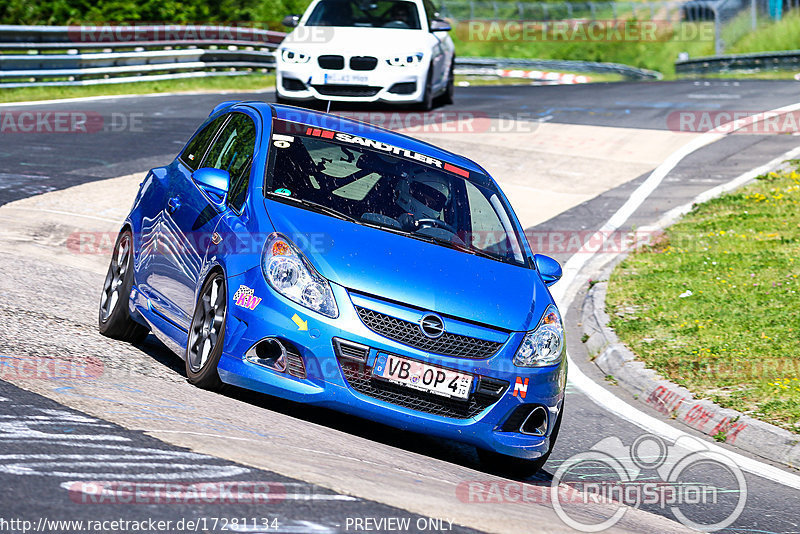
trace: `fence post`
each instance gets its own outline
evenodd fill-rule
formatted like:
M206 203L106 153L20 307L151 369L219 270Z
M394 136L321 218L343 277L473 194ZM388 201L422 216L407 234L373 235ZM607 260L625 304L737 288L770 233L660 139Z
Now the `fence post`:
M722 22L720 19L720 15L716 8L713 6L714 20L715 46L715 55L722 55L724 48L723 43L721 35L721 30Z
M757 29L757 7L756 0L751 0L751 30L754 31Z
M589 2L590 11L591 15L590 16L592 21L594 21L596 18L596 8L594 2Z

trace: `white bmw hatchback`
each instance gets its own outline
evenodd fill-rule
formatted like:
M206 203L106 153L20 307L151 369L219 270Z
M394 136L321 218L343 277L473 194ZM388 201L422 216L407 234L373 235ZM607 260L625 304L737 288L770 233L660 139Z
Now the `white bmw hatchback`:
M430 110L437 96L447 103L452 103L453 85L454 45L448 33L450 25L439 17L431 0L314 0L303 15L289 15L284 20L284 25L294 28L278 48L276 60L277 66L276 94L278 101L285 102L317 99L324 100L415 104L422 109Z

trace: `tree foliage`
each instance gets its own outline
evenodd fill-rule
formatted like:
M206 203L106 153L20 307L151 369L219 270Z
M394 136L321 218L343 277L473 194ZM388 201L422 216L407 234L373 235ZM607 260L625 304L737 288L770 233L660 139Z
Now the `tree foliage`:
M308 4L309 0L109 0L97 2L89 0L1 0L0 5L0 24L58 25L107 23L112 22L145 22L179 24L214 22L254 22L276 24L288 13L301 13Z

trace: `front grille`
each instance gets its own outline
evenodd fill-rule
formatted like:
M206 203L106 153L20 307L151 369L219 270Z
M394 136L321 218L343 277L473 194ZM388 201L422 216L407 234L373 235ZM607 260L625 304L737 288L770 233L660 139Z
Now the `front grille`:
M372 378L371 368L362 363L347 359L338 359L345 378L351 388L360 393L386 402L414 410L449 418L462 419L467 419L477 415L497 401L498 399L488 395L474 394L467 400L459 400L418 391L396 384Z
M339 55L323 55L318 57L318 64L321 68L331 70L342 70L344 67L344 60L343 56Z
M381 88L361 85L331 84L326 84L324 85L315 85L313 86L320 94L328 96L370 97L373 96L379 92Z
M357 306L356 309L361 319L367 327L375 332L388 338L421 350L449 356L476 359L488 358L496 353L503 343L485 340L446 332L435 340L424 335L417 324Z
M354 56L350 58L350 69L358 71L367 71L374 70L376 67L378 62L377 58L370 56Z
M287 344L286 347L286 370L289 374L301 379L305 379L307 375L303 358L294 346Z

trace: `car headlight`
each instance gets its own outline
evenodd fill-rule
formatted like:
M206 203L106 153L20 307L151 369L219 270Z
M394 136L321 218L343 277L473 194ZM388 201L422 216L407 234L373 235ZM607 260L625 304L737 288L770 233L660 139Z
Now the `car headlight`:
M551 304L545 311L536 329L526 334L514 357L514 365L522 367L540 367L553 365L561 361L564 349L564 332L562 320L559 312L555 305Z
M410 66L421 63L424 56L422 53L410 54L412 55L394 57L386 60L387 64L391 66L403 67Z
M283 62L296 64L303 63L307 63L312 56L298 52L288 49L281 49L281 58Z
M338 315L338 308L328 281L322 277L304 256L288 239L277 233L273 233L268 237L262 256L262 271L265 278L273 289L282 295L295 302L324 315L335 319Z

